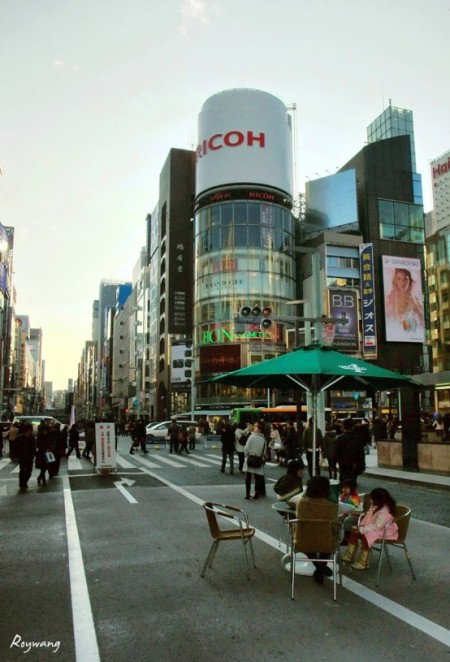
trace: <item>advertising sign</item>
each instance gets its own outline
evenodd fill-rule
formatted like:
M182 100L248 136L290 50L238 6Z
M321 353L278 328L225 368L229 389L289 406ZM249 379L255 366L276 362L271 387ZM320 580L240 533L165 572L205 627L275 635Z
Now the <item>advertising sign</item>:
M200 347L200 370L201 374L210 373L224 373L233 371L241 368L241 348L240 344L230 344L226 345L204 346Z
M199 118L198 145L196 151L196 195L217 187L223 187L229 184L246 184L255 183L280 189L292 196L292 162L291 127L285 104L273 95L257 90L241 89L223 91L211 97L204 103Z
M114 423L96 423L95 426L96 452L96 463L97 471L102 472L107 470L112 471L116 470L115 445L115 427Z
M348 321L345 325L336 323L334 327L334 333L333 346L338 349L344 351L355 351L359 350L358 326L358 301L357 292L352 290L340 288L329 288L329 303L330 317L339 318L344 314Z
M192 375L193 356L192 355L192 343L178 343L172 342L172 354L171 381L172 385L177 384L185 384L191 379Z
M360 284L362 327L362 347L364 356L374 358L377 356L377 343L376 320L375 297L373 258L373 244L360 244L359 248L360 260Z
M386 341L423 343L425 339L425 327L423 307L423 300L420 259L394 256L382 256L382 267L384 291L384 301Z

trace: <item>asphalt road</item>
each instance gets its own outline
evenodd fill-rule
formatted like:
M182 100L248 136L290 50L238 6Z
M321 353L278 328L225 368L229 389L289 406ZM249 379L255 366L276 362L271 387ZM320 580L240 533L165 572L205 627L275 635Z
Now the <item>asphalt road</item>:
M18 494L18 476L13 464L0 460L0 552L1 574L0 607L0 659L4 662L20 660L71 662L179 662L240 662L257 658L258 662L347 661L352 657L360 662L441 660L450 654L450 629L448 551L450 540L448 521L449 492L385 483L398 499L410 503L414 514L408 542L417 579L413 580L401 552L392 553L393 572L383 565L380 586L375 588L376 560L368 571L359 574L344 567L343 587L338 588L338 600L334 603L330 581L318 587L309 575L296 577L296 599L291 602L289 575L279 566L283 550L278 543L282 520L270 507L275 500L269 487L283 471L277 466L267 465L267 499L246 502L243 475L220 474L220 450L200 447L189 457L178 457L150 446L148 455L128 455L129 441L120 439L116 474L106 477L97 475L88 461L71 458L63 463L60 475L45 488L36 486L36 471L27 494ZM219 548L213 566L203 579L199 575L211 543L202 504L209 499L244 507L257 531L254 542L257 568L251 570L251 581L246 581L242 550L227 543ZM383 482L362 477L360 482L361 492Z

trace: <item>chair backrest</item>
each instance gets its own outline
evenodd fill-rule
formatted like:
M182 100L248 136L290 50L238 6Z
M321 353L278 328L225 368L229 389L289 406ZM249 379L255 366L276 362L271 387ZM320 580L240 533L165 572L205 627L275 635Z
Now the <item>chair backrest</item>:
M339 524L330 520L320 519L296 519L295 521L295 551L306 553L325 553L330 554L335 552L339 544L337 532Z
M398 528L398 535L397 542L404 542L406 538L409 526L410 519L411 515L411 510L408 506L402 505L396 505L395 510L395 520L397 524Z
M210 532L213 538L217 538L217 537L220 532L220 528L218 524L217 518L218 512L215 508L215 504L211 502L204 502L203 506L205 510L209 527L210 528Z
M371 505L371 501L370 492L366 492L368 493L364 493L363 498L363 503L362 508L364 513L366 513L369 509Z

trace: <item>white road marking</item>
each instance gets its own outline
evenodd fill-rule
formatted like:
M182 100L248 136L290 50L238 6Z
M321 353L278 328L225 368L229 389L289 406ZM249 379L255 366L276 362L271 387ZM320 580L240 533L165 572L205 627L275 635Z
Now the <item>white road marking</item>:
M124 486L124 484L129 486L133 485L135 481L130 480L122 477L119 481L114 481L114 485L125 497L129 502L129 503L134 504L139 503L128 491Z
M84 567L81 548L69 480L69 476L63 476L65 513L68 549L71 598L76 658L76 662L100 662L100 657L94 623Z
M370 603L402 621L445 645L450 646L450 630L443 627L400 605L368 588L363 586L348 578L343 576L343 587ZM167 486L198 505L202 506L204 501L189 492L185 489L176 485L165 479L149 471L145 472L163 483ZM263 542L278 550L278 540L260 530L256 529L255 536Z

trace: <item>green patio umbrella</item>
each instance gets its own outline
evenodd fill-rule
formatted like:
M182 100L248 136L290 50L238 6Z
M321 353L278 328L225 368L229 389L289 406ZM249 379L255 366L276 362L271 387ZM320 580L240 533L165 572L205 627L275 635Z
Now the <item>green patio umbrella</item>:
M335 350L327 346L312 344L272 359L215 377L211 381L245 387L260 387L286 389L302 389L311 394L312 416L317 424L317 402L318 394L333 387L343 389L354 389L368 386L380 390L411 387L420 388L420 385L408 377ZM313 461L315 464L316 434L316 425L313 429ZM312 472L315 473L315 465Z

